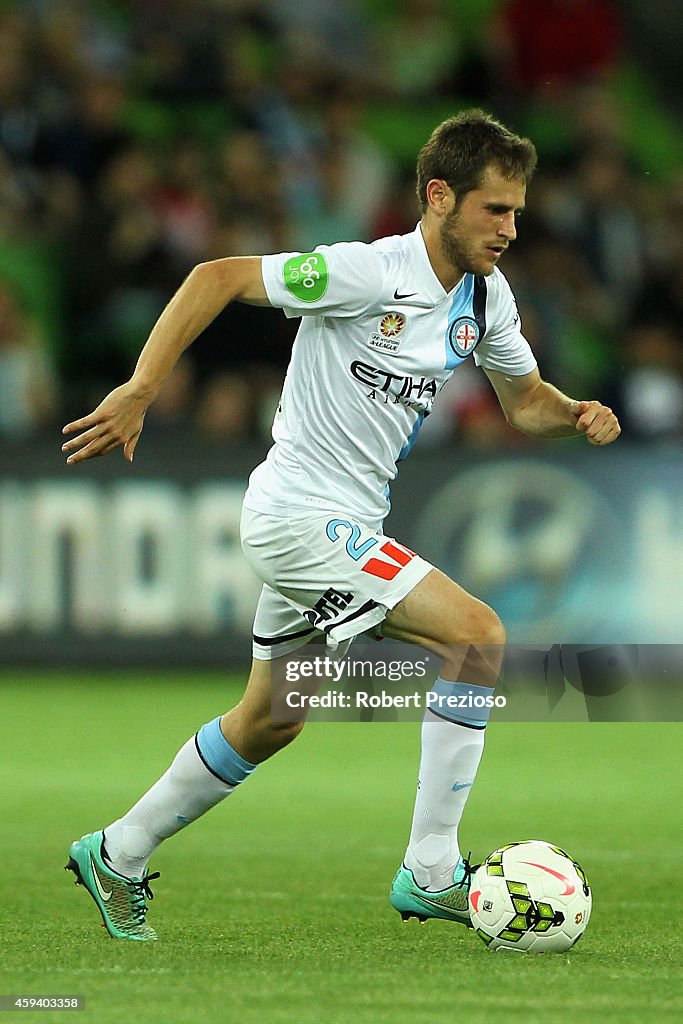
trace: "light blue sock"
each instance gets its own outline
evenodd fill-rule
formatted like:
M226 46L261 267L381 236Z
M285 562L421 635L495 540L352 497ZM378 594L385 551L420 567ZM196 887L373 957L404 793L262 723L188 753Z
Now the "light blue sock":
M251 763L239 755L224 736L220 728L220 716L201 727L196 736L195 741L199 755L207 768L216 776L224 782L233 787L238 785L250 776L257 766Z
M489 687L461 682L451 682L438 677L426 697L427 707L431 712L441 718L472 729L484 729L488 722L493 700L493 690Z

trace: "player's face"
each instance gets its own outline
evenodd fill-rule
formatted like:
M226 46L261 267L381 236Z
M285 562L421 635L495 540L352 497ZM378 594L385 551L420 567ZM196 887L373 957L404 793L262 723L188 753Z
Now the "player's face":
M524 207L526 188L525 182L520 178L506 179L496 167L488 166L481 187L466 194L460 204L444 218L441 228L441 244L444 256L458 272L489 275L508 246L516 237L516 218Z

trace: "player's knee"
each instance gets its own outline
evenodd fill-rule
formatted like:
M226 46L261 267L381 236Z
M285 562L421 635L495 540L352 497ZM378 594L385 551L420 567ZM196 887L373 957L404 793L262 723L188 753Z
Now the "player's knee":
M499 618L494 611L480 601L473 608L467 622L458 624L455 639L447 645L443 657L442 671L449 673L444 677L449 679L462 678L479 685L494 686L499 675L504 652L505 630Z
M448 630L446 642L449 646L460 647L473 645L478 646L500 646L504 645L506 637L505 627L499 617L494 610L482 602L476 601L469 607L464 615L455 616Z
M501 620L495 611L487 605L483 605L478 611L477 621L475 631L476 638L475 643L489 645L504 645L506 638L506 633L505 628Z

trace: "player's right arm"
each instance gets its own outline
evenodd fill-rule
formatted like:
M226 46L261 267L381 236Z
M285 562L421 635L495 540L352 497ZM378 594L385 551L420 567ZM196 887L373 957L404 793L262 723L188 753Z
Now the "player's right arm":
M67 463L71 464L104 454L122 446L125 458L131 461L141 432L146 411L183 352L231 301L236 299L254 305L270 305L263 283L260 257L230 257L196 265L158 318L141 353L131 379L109 393L96 409L88 415L63 427L63 434L78 433L61 447L68 454Z

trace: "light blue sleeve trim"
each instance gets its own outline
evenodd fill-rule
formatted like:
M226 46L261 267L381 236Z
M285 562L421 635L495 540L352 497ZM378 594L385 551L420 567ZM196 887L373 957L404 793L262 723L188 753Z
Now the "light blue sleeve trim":
M254 771L257 766L249 762L238 754L224 736L220 728L220 716L212 721L202 726L198 732L196 739L198 750L207 767L220 778L230 785L237 785L242 782Z
M461 682L451 682L438 677L427 697L427 708L439 716L457 724L467 725L476 728L484 728L487 724L493 702L493 692L492 688Z

